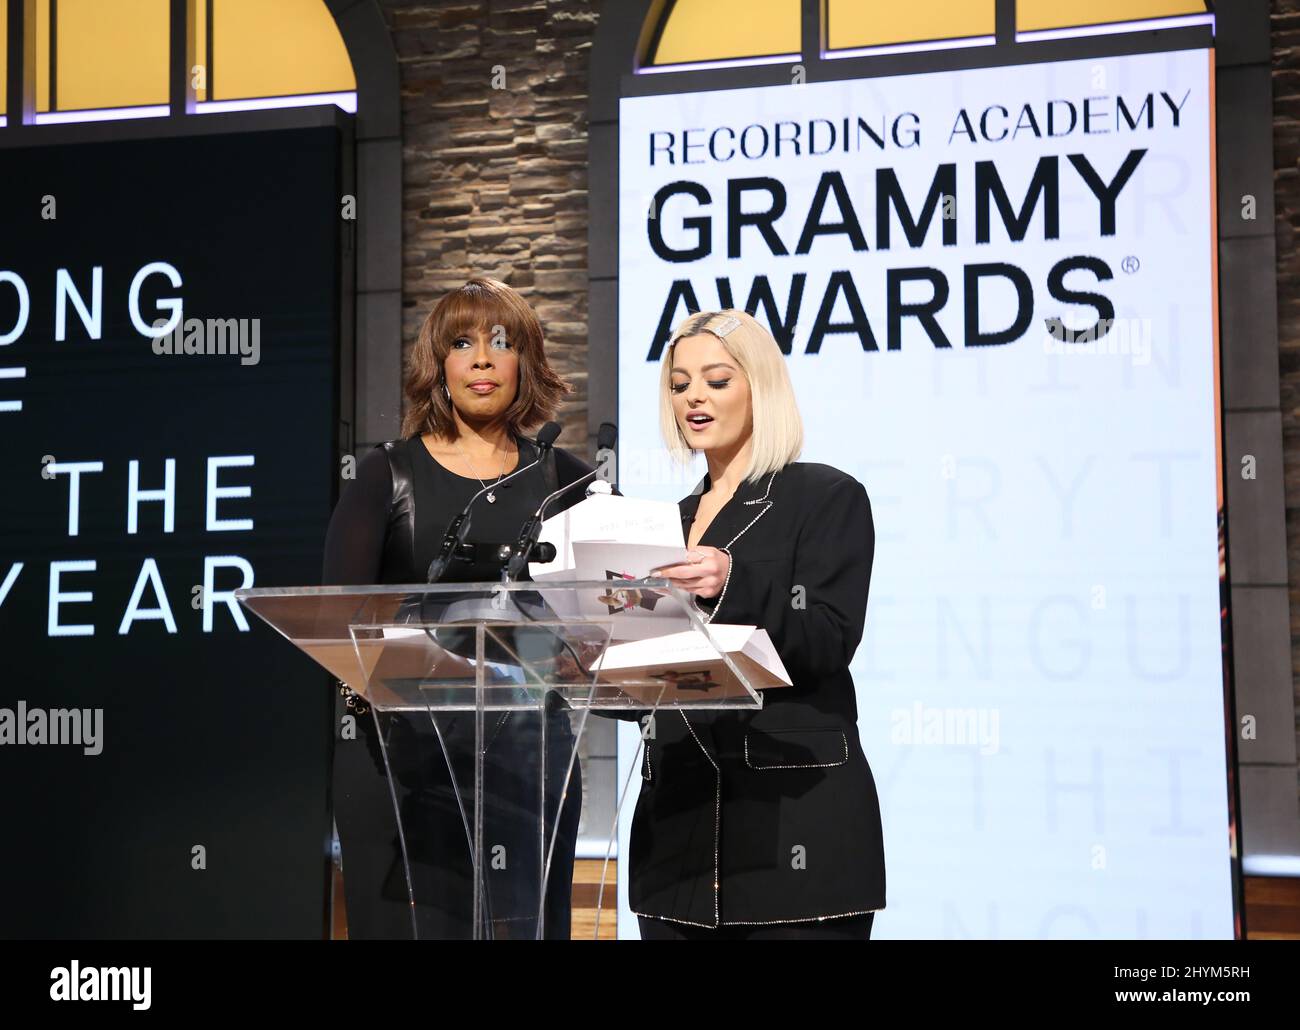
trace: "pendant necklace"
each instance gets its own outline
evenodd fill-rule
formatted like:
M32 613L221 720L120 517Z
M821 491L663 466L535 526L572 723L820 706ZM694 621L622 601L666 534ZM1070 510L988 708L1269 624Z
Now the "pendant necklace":
M458 440L453 440L454 444L474 476L486 490L487 486L479 476L468 456L461 448ZM496 503L495 489L487 493L486 498L489 503ZM497 478L496 482L499 482L504 475L504 470L506 458L504 455L502 461L501 471Z

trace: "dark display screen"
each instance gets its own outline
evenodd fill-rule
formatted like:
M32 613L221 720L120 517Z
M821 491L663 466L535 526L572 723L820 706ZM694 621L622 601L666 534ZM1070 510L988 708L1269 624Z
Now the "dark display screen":
M326 675L234 602L234 588L319 583L320 549L334 494L340 291L340 135L332 127L0 150L0 761L0 935L7 937L300 937L322 935L329 833L328 786L332 702Z

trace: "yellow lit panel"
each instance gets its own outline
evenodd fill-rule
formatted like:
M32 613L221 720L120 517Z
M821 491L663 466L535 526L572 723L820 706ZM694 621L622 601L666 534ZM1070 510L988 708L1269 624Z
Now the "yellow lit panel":
M208 100L207 81L208 72L207 65L207 7L209 0L196 0L194 18L195 50L194 65L191 69L190 73L196 99L200 101Z
M210 81L214 99L241 99L356 90L355 79L343 40L323 0L214 0L214 54Z
M50 44L49 33L50 17L49 0L37 0L35 17L36 29L35 49L36 55L35 83L36 87L36 110L42 112L49 111L50 61Z
M1017 31L1024 31L1118 22L1179 15L1208 13L1204 0L1017 0L1016 11Z
M653 64L658 65L801 53L800 0L678 0L672 7L653 57Z
M828 46L831 50L930 41L976 36L992 36L996 33L995 0L950 0L946 2L900 3L896 0L829 0L827 18Z
M59 0L58 7L56 71L58 76L56 102L58 110L127 107L168 102L169 0Z
M6 13L3 9L3 5L0 5L0 117L7 112L7 25L8 21Z

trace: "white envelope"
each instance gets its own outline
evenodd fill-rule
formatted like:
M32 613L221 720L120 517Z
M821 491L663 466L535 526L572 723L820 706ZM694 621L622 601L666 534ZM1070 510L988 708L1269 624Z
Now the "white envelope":
M575 541L573 545L574 561L573 578L585 580L601 580L617 578L643 579L649 577L653 569L667 565L686 561L686 548L680 543L667 546L663 545L596 541Z
M573 578L575 566L573 543L600 541L682 548L683 544L680 510L675 503L644 500L607 494L594 494L570 508L544 521L539 540L556 545L557 558L551 563L530 563L530 575L536 580L559 577Z

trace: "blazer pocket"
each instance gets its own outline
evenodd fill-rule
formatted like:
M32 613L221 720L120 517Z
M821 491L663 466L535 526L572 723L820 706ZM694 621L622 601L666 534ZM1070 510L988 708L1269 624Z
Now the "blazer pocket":
M746 732L744 748L746 765L755 770L834 767L847 763L849 754L847 740L843 731L826 729L755 732Z

